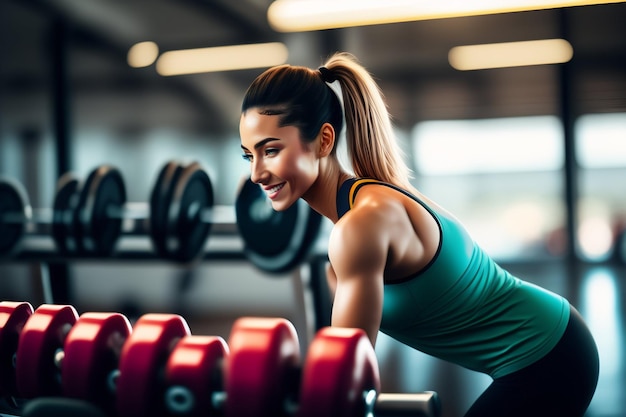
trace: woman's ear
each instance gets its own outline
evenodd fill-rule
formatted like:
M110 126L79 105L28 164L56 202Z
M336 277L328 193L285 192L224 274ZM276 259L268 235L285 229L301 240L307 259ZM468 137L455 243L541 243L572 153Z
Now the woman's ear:
M330 123L323 123L320 133L319 152L319 157L325 157L329 155L332 151L334 147L336 137L335 136L335 131Z

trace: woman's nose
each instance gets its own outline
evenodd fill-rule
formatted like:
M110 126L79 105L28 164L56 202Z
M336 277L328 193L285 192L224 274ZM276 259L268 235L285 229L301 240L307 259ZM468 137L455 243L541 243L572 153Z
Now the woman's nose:
M267 179L268 175L267 171L265 168L264 164L261 162L254 161L252 164L251 171L251 178L250 176L251 181L258 184L263 182L263 181Z

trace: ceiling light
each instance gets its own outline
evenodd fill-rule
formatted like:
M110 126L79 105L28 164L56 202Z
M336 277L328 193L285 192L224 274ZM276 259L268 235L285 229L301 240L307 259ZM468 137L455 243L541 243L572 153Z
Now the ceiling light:
M214 47L171 51L165 52L158 58L156 69L159 74L165 76L236 70L269 67L286 63L288 56L288 49L282 42Z
M149 66L154 63L158 56L159 49L156 43L149 41L144 41L146 42L141 42L134 45L129 49L127 56L127 61L130 66L136 68L145 67Z
M448 0L444 1L422 0L276 0L269 6L267 14L270 25L279 32L294 32L402 22L490 14L525 11L587 5L624 2L624 0L523 0Z
M570 43L562 39L547 39L541 40L475 45L460 46L450 49L448 56L449 62L452 67L461 71L496 68L552 64L566 63L573 57L573 49Z

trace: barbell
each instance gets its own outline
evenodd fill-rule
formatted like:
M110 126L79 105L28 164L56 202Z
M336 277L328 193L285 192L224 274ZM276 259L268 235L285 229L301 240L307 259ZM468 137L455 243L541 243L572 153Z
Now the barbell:
M113 165L101 165L92 170L83 182L73 174L67 173L58 180L52 209L32 211L25 188L15 180L0 177L0 255L9 256L19 251L19 245L30 224L48 223L56 246L63 254L81 256L108 256L113 252L122 230L122 221L132 218L145 224L155 251L159 257L179 262L190 262L201 256L213 225L222 221L215 210L213 188L208 174L197 161L185 165L172 160L161 167L147 203L128 203L122 173ZM321 228L321 216L301 200L283 212L274 211L260 187L247 178L239 189L234 207L238 231L244 243L244 254L256 266L265 272L282 273L291 270L308 256Z

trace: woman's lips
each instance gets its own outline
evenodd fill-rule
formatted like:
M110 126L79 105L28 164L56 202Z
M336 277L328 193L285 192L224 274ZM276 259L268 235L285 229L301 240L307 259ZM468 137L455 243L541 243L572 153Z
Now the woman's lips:
M265 190L267 194L268 198L273 199L277 196L280 190L284 187L285 183L280 184L269 187L266 187Z

